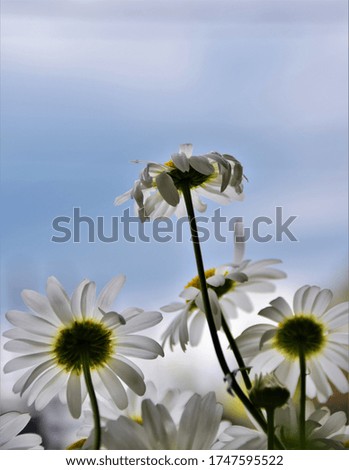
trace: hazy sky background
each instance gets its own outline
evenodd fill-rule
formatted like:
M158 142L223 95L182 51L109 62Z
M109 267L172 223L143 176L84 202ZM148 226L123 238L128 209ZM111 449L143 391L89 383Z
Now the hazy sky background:
M335 289L344 285L347 259L347 2L339 0L265 1L187 1L2 0L2 142L1 161L2 221L1 314L10 308L24 309L19 292L27 287L43 292L48 275L56 275L70 293L84 276L95 280L100 289L114 274L125 273L128 279L117 306L137 305L146 309L157 308L175 299L183 287L195 274L190 243L100 242L88 243L85 229L80 243L52 243L52 220L59 215L72 217L74 207L80 207L84 216L105 216L107 236L112 216L120 216L126 207L113 207L113 198L130 188L142 167L129 162L136 159L165 162L181 143L192 142L197 154L213 150L232 154L241 161L249 181L245 186L245 201L224 207L221 212L228 217L242 216L248 226L256 216L274 217L275 207L282 206L285 219L296 214L292 229L299 242L248 242L246 256L252 259L281 258L289 279L278 282L278 294L290 295L305 282ZM203 245L206 268L231 260L233 243L219 243L212 239ZM218 205L210 204L206 215L211 215Z

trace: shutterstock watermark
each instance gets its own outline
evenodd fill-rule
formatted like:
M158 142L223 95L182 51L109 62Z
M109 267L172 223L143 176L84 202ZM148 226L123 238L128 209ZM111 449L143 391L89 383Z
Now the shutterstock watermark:
M113 216L107 220L104 216L97 216L95 219L89 216L81 214L81 208L74 207L72 216L58 216L53 219L52 226L54 233L50 240L55 243L79 243L86 240L90 243L100 242L105 243L113 243L123 240L132 243L139 241L147 243L154 241L161 243L167 243L173 241L180 242L189 237L188 222L188 217L173 219L165 217L142 223L138 217L131 215L129 209L124 210L121 216ZM283 207L276 206L274 217L260 216L254 218L251 224L244 226L244 234L235 237L237 242L244 242L251 238L256 241L262 243L273 241L281 242L285 240L298 241L291 228L298 216L292 215L287 218L283 217ZM198 235L201 243L211 239L224 243L231 240L236 222L244 222L242 217L229 218L221 215L221 209L216 209L212 217L197 216Z

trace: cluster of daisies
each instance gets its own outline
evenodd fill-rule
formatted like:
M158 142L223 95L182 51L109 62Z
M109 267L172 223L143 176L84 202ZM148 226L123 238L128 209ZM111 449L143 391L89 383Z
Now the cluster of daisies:
M12 389L33 409L40 413L56 396L66 404L72 417L83 421L75 443L66 443L69 449L94 449L98 433L98 447L109 449L267 449L270 442L269 432L249 414L250 422L245 426L233 424L226 419L223 406L217 402L214 390L203 396L187 391L157 389L153 382L146 381L137 359L153 360L164 355L164 350L180 347L184 351L190 346L199 346L208 321L203 290L207 293L215 328L219 335L232 332L241 312L252 313L254 309L251 294L275 290L274 282L286 275L276 267L281 261L267 258L256 262L244 259L244 243L235 241L234 258L223 265L204 271L205 287L199 276L195 276L186 284L177 301L160 308L162 313L133 307L120 311L115 310L115 300L125 282L125 276L117 275L97 295L95 283L85 278L70 296L54 276L47 280L46 295L30 290L23 290L22 297L28 311L10 310L5 317L14 326L3 334L8 339L4 348L15 355L4 366L4 373L21 372ZM331 414L325 404L335 391L344 394L349 391L348 378L348 303L332 305L332 291L306 285L295 292L292 306L279 296L256 315L256 324L248 328L237 337L235 342L252 383L251 388L243 391L265 421L274 403L273 428L276 445L283 449L299 449L299 420L304 419L304 449L344 449L349 439L346 413L342 410ZM116 205L132 198L140 219L186 215L186 195L190 194L194 209L200 212L207 210L201 196L222 204L242 199L244 177L241 164L232 156L215 152L199 156L192 156L192 145L186 144L164 164L148 163L131 190L116 199ZM10 411L0 416L0 449L43 449L41 438L36 434L25 432L31 415ZM300 354L306 367L305 401L302 419L296 398L300 392ZM158 325L164 316L170 319L162 334L162 345L150 337L138 333ZM238 223L236 230L237 235L243 228ZM238 369L232 375L239 376Z

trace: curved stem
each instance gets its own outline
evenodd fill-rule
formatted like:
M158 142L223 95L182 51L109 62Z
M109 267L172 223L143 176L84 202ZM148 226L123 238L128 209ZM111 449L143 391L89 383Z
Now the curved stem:
M229 375L230 371L228 366L221 347L216 328L211 307L206 283L206 279L198 233L194 210L189 186L183 185L182 190L185 202L189 220L194 251L201 291L206 316L212 340L219 363L225 376Z
M248 390L252 388L252 384L250 379L248 373L247 369L238 347L223 314L222 312L222 324L223 330L228 340L230 346L234 354L236 359L245 384Z
M267 409L266 407L267 418L268 428L267 432L268 438L268 450L274 450L274 430L275 432L274 425L274 411L275 411L274 407L268 407Z
M306 419L305 415L306 401L306 360L304 352L302 345L300 345L299 350L300 377L300 405L299 418L299 422L300 430L299 428L300 442L300 448L305 449L306 440L305 429L305 423Z
M93 414L94 424L94 450L99 450L101 443L101 433L100 416L98 404L97 400L92 381L89 365L87 360L83 359L82 362L83 371L86 385L90 400L92 410Z
M256 420L264 431L267 432L267 424L265 419L261 412L254 405L244 393L237 382L234 376L231 372L227 363L220 343L215 324L209 298L207 287L204 267L194 210L189 186L183 184L182 190L189 220L194 251L200 285L205 311L205 313L214 347L218 360L225 378L230 380L229 387L237 396L251 414ZM278 442L279 448L283 448L282 444Z

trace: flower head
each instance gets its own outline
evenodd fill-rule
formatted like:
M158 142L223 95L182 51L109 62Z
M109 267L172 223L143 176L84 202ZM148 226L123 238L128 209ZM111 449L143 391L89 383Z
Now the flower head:
M151 399L152 403L156 405L161 404L167 409L176 425L178 424L185 405L189 397L189 392L184 392L177 389L168 389L161 392L152 381L146 381L146 391L142 397L133 392L130 388L126 391L128 398L128 405L126 409L121 410L110 404L108 400L101 400L99 404L102 426L106 427L108 422L116 420L122 415L140 424L143 422L142 413L142 402L147 399ZM90 434L93 429L93 416L90 409L84 410L84 423L78 431L78 436L86 439ZM92 439L87 440L87 446Z
M281 384L274 374L268 374L264 375L260 374L260 375L256 377L254 384L250 392L250 398L253 403L259 408L272 409L285 405L289 398L290 394L286 387Z
M310 450L331 449L343 449L345 441L347 441L349 436L346 424L346 416L344 412L336 412L331 415L330 411L324 407L315 410L311 402L307 402L306 415L306 424L305 428L306 432L306 449ZM267 437L265 432L256 424L256 428L234 425L228 427L218 436L218 440L212 449L229 450L237 449L250 450L267 450ZM275 411L275 431L277 436L284 445L286 449L292 450L299 449L299 422L298 418L299 414L297 409L291 401L288 405Z
M232 156L215 152L199 156L192 156L192 144L182 144L178 153L172 155L170 160L163 164L152 162L147 164L132 189L115 199L115 204L119 205L131 198L135 200L138 215L143 221L148 218L169 217L174 213L179 217L186 216L185 206L182 195L184 186L190 189L194 206L200 213L206 211L206 205L200 200L202 196L222 204L226 204L234 200L242 200L242 184L243 174L241 164Z
M40 450L44 448L41 445L42 440L39 435L32 433L27 433L19 434L29 422L31 418L28 413L8 412L0 415L0 450Z
M206 270L205 275L211 306L217 330L221 328L221 312L228 319L238 317L238 309L248 313L253 312L253 305L248 292L269 292L275 289L274 285L271 281L285 277L285 273L273 266L281 261L276 259L267 259L254 262L243 259L244 249L244 242L240 241L235 236L234 255L233 262L214 268ZM171 349L179 342L184 352L189 341L192 346L197 346L202 336L204 326L206 322L199 278L196 276L188 282L180 295L184 302L174 302L161 308L166 313L179 312L162 335L163 343L169 342ZM241 233L242 225L238 224L236 232Z
M210 449L216 439L223 413L223 407L216 402L215 394L211 392L203 397L195 393L188 401L177 425L166 407L161 404L155 405L150 399L142 400L142 424L123 416L117 420L108 422L104 435L104 444L107 449L138 450L173 450L177 449L186 450L194 449L199 450Z
M7 318L16 328L7 331L4 335L11 339L5 345L6 349L17 353L18 357L11 360L4 367L5 372L26 369L25 373L15 384L13 389L15 393L26 394L29 406L34 403L37 410L43 409L55 395L65 390L69 409L73 417L80 417L81 407L87 393L83 372L84 365L90 369L93 384L97 393L110 399L118 408L125 408L129 402L120 378L136 393L141 395L146 391L142 371L127 356L152 359L164 353L157 342L147 337L132 334L155 325L163 319L159 312L146 312L137 308L128 308L120 314L114 311L110 311L112 303L125 282L125 277L121 275L111 279L96 299L96 287L94 282L85 280L80 283L70 298L56 278L50 277L47 282L47 298L34 291L25 290L22 294L23 300L33 313L11 311L7 312Z
M323 403L332 393L331 383L343 394L349 390L348 382L343 372L349 370L348 357L348 303L344 302L329 309L332 298L332 292L326 289L322 290L318 287L305 285L295 293L292 309L284 299L280 297L270 302L270 306L262 310L259 315L271 320L274 324L261 324L255 325L245 330L237 340L241 353L247 360L257 374L274 371L279 379L288 387L292 396L295 391L299 377L299 356L301 347L306 360L308 372L307 379L307 395L311 398L316 397Z

